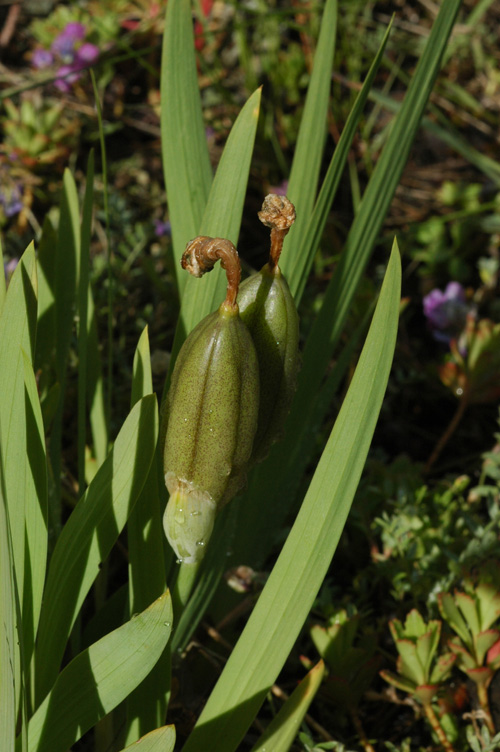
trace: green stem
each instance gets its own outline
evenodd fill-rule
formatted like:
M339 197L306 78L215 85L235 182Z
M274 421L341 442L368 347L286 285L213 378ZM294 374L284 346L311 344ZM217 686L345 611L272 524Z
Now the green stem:
M424 474L428 474L432 467L458 426L463 416L468 405L468 400L465 391L459 401L455 414L438 441L432 453L427 462L424 470Z
M177 624L191 594L199 567L199 563L190 564L182 562L179 567L178 574L172 592L172 601L175 623Z
M496 732L491 713L489 704L488 691L485 685L477 684L477 691L479 703L484 714L484 720L489 731L492 736L494 736Z
M441 745L446 752L455 752L455 751L451 743L447 737L432 707L431 703L426 703L422 705L428 721L436 735Z
M369 741L365 733L361 720L355 707L350 707L350 712L353 723L359 736L360 742L365 752L375 752L374 748Z

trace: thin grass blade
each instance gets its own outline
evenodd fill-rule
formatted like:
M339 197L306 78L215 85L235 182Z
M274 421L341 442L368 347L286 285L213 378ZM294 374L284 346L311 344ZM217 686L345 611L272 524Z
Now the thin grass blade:
M200 226L197 234L227 238L236 244L238 239L260 107L261 90L257 89L246 102L233 125L220 160ZM187 280L182 301L180 319L177 329L172 354L172 366L176 355L186 336L202 318L216 309L224 299L226 287L226 275L218 263L211 273L206 275L201 279L195 279L186 272L182 271ZM183 248L176 262L180 269L179 261Z
M234 752L256 714L267 692L276 679L303 625L330 564L345 523L364 465L387 384L395 346L401 285L401 270L399 254L395 243L375 313L358 365L342 407L296 520L277 561L242 634L231 655L191 735L183 748L183 752Z
M1 270L0 275L0 316L3 307L6 291L6 284L4 267L2 244L0 240L0 266Z
M77 615L88 592L99 572L101 564L107 557L129 516L146 480L155 450L158 428L157 404L154 394L143 398L132 410L125 422L108 457L67 521L56 544L49 568L37 641L36 684L37 703L41 702L51 687L57 675L68 637Z
M203 120L196 65L191 5L190 0L169 0L167 7L161 66L161 132L162 152L169 216L171 222L175 272L179 291L183 290L186 283L186 276L179 267L178 263L187 242L197 235L207 201L212 181L212 172Z
M60 527L61 501L61 459L63 414L67 375L66 367L76 307L76 292L78 288L78 281L80 262L80 224L78 198L76 184L70 171L66 169L64 173L59 225L55 252L54 291L54 306L55 366L57 379L60 388L58 403L53 422L50 445L50 459L53 472L53 480L50 504L56 530Z
M93 151L91 150L87 165L86 186L83 204L81 227L81 237L80 270L78 292L78 408L78 468L79 496L83 493L85 486L85 459L86 437L86 396L87 392L88 332L87 322L88 314L89 282L90 247L93 199L94 161Z
M0 320L0 442L3 472L2 483L10 529L13 561L19 592L23 625L18 625L28 665L31 656L40 607L44 574L47 534L46 511L46 484L42 489L38 473L44 468L33 467L31 463L41 455L33 456L33 443L40 441L38 396L33 385L34 378L30 364L31 378L27 373L25 358L31 363L34 354L37 308L37 285L35 251L32 243L21 258L9 284Z
M284 252L279 263L286 277L297 306L299 305L328 216L344 169L351 144L362 113L384 54L385 49L392 25L392 21L388 27L378 51L347 120L331 161L305 232L301 239L300 248L291 248L292 253Z
M174 725L170 725L155 729L121 751L124 752L173 752L175 746L176 734Z
M4 492L2 457L0 451L0 663L2 667L0 674L0 750L10 750L14 748L16 724L16 683L20 680L16 677L15 666L19 660L16 654L16 625L17 621L15 609L15 576L8 518Z
M291 264L297 255L302 252L302 244L315 201L327 129L327 116L331 83L331 77L335 47L338 8L336 0L327 0L324 7L318 42L314 58L314 65L308 89L288 185L287 196L294 203L297 214L297 221L286 238L283 256ZM283 269L286 276L288 270L285 265Z
M287 752L296 737L301 724L322 682L325 672L325 663L321 659L308 673L285 703L278 713L273 719L256 745L252 748L251 752L265 752L269 750L276 752Z
M101 719L127 697L152 669L168 642L172 625L172 609L170 595L167 591L144 611L79 654L59 675L52 690L30 720L28 730L29 752L64 752Z
M152 462L146 481L138 500L127 522L127 532L129 559L129 611L131 615L141 611L165 590L165 571L163 551L163 530L158 489L158 476L156 463ZM125 743L129 744L161 724L166 715L168 682L168 656L162 655L153 669L127 700L127 715L128 719ZM150 352L147 326L142 333L137 346L133 366L131 406L143 397L153 392Z

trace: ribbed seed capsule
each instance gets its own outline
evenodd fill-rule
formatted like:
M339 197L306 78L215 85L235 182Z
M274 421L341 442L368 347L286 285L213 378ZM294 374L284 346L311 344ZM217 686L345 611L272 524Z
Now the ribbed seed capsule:
M271 194L266 197L259 217L271 230L271 249L269 261L259 273L253 275L241 284L238 299L241 317L251 333L256 350L259 364L260 396L259 418L252 456L252 462L259 462L266 457L273 443L280 437L296 388L297 373L299 364L299 324L297 310L287 283L280 270L278 264L284 238L295 219L294 205L285 197Z
M251 336L240 318L235 300L239 278L239 263L235 249L229 242L218 239L203 238L190 242L183 257L185 268L194 269L198 276L211 269L216 259L207 258L207 253L216 249L219 254L221 241L234 249L235 261L225 257L221 259L230 279L234 264L238 265L237 279L229 283L227 298L218 310L204 318L188 336L177 358L167 399L167 423L164 451L165 480L170 496L164 518L165 532L179 559L187 563L195 563L203 558L218 509L230 500L244 483L257 425L259 397L259 379L257 358ZM203 250L201 259L192 257L193 248Z

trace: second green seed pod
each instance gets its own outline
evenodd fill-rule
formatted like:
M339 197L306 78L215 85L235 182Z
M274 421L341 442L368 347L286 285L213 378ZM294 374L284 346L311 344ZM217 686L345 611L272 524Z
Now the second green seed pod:
M260 396L259 419L251 461L258 462L266 457L273 443L280 438L296 388L299 359L299 320L295 304L286 280L282 274L278 262L284 238L295 218L294 205L285 197L271 194L266 197L259 217L271 230L271 250L269 262L258 272L243 282L239 289L238 301L241 317L251 333L259 363Z

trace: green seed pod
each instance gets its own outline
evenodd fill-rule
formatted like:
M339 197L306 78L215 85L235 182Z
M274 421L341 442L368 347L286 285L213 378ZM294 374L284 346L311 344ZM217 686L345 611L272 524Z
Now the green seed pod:
M260 394L259 418L251 461L258 462L266 457L273 443L279 439L295 392L299 362L299 324L297 310L287 283L280 270L278 264L284 238L295 218L295 211L292 203L285 197L270 194L266 197L259 217L271 230L271 249L269 261L259 273L253 275L241 284L238 299L241 317L251 333L256 350L259 364Z
M164 450L165 480L170 496L164 518L165 532L179 559L187 563L195 563L201 560L212 531L217 511L234 496L244 483L257 425L259 398L259 376L257 358L251 336L240 318L235 300L239 281L239 262L234 245L221 239L199 238L189 244L183 257L183 265L198 276L211 269L216 260L208 255L209 251L220 257L222 243L226 254L230 245L235 258L224 255L222 262L228 273L228 295L218 310L204 318L188 336L177 358L167 399L167 422Z

